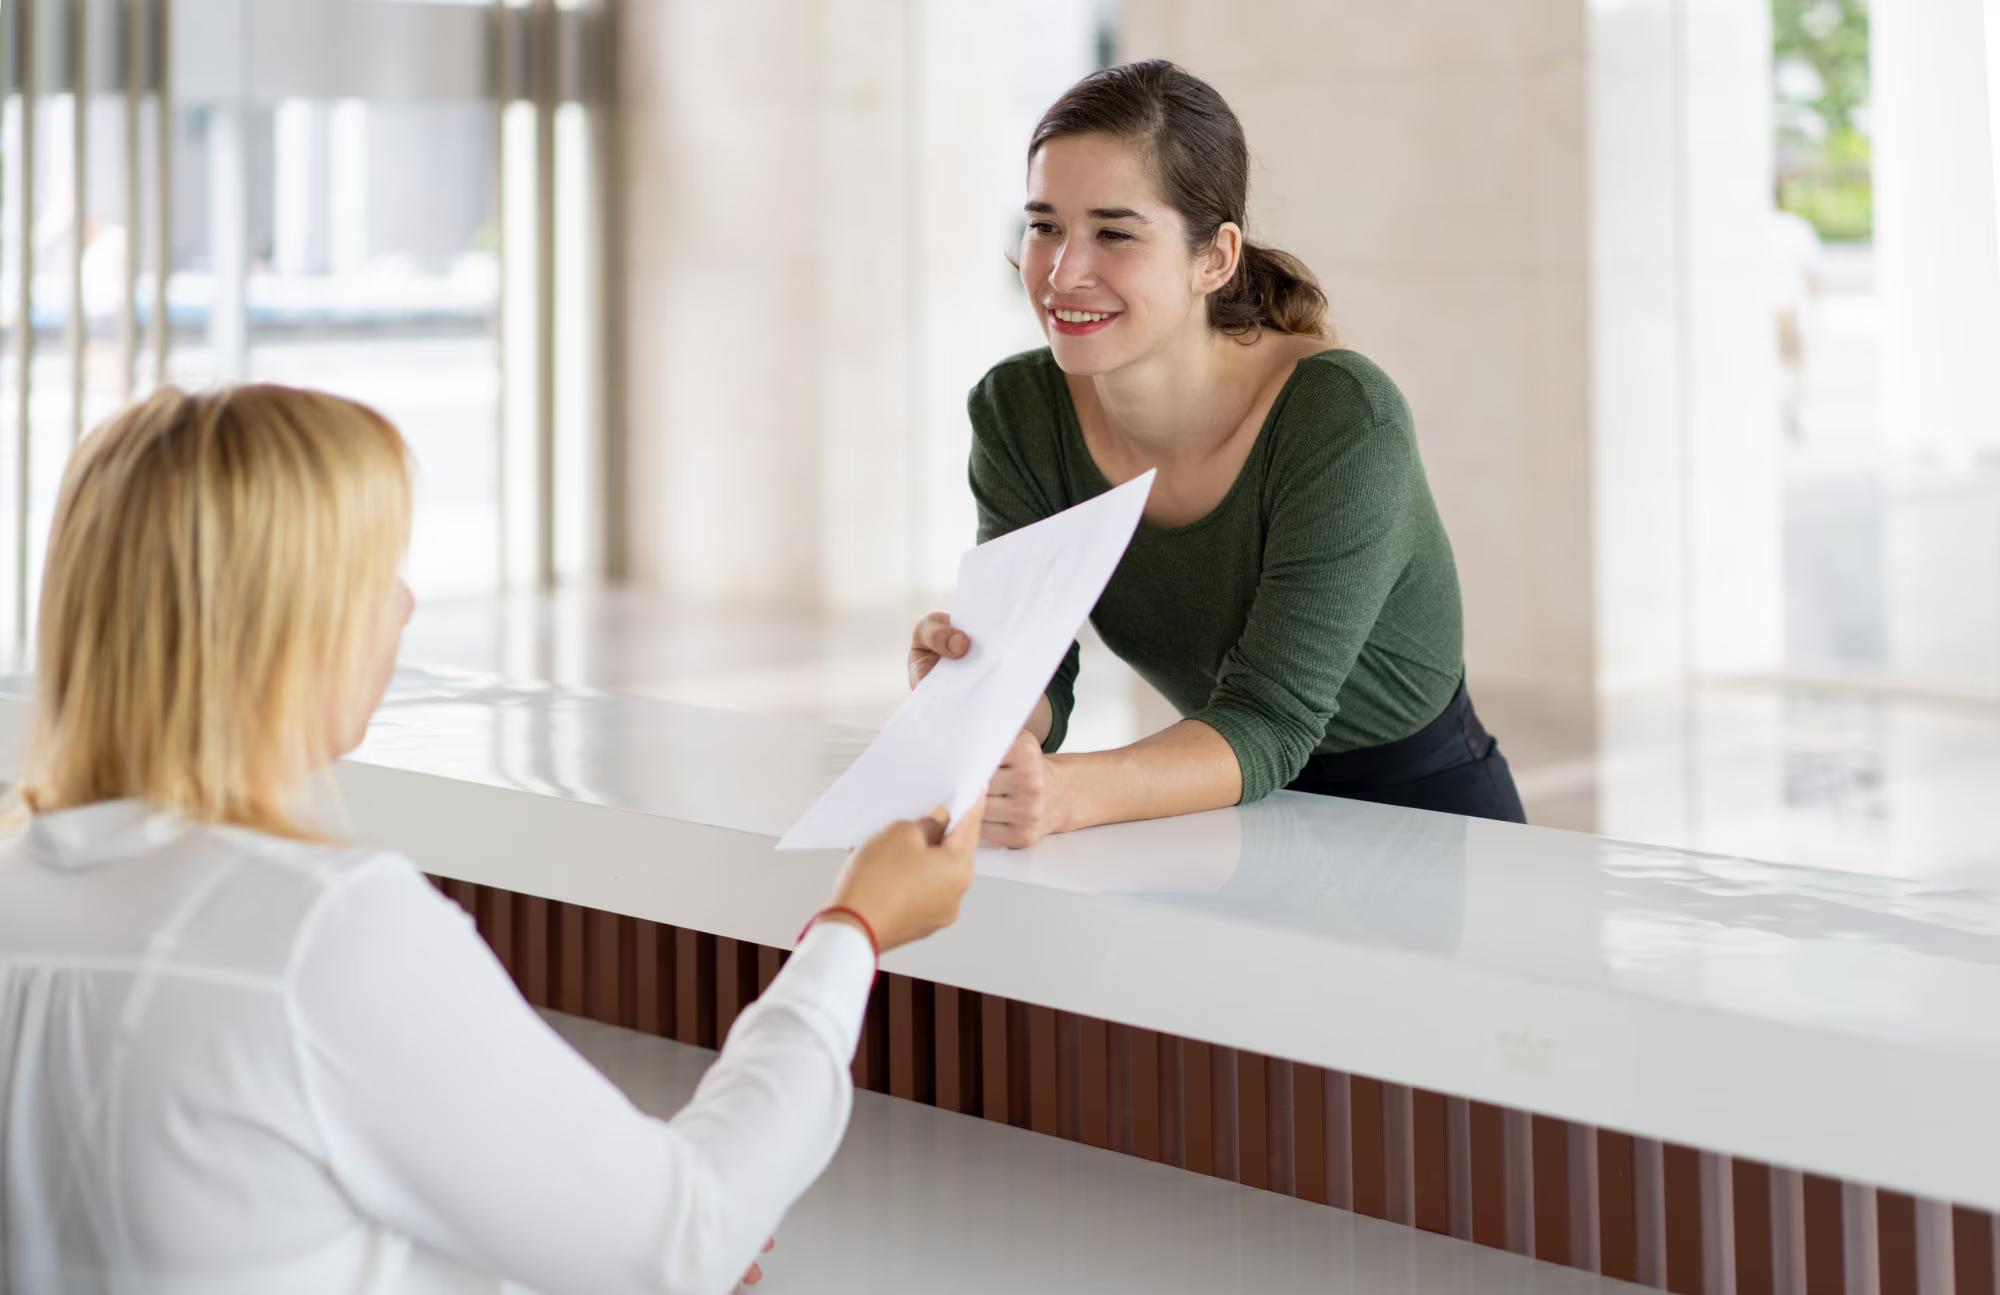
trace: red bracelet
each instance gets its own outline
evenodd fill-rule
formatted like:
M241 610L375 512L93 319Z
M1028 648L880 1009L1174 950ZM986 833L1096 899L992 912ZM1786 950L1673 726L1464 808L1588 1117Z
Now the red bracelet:
M802 928L795 943L802 941L812 926L822 918L835 914L842 914L852 919L862 929L870 944L878 969L881 953L879 941L872 926L864 916L849 906L831 906L814 914Z

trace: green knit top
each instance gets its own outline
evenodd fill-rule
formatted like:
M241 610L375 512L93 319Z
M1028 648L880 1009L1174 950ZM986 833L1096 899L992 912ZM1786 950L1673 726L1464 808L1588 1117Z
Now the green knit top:
M1311 754L1370 747L1409 736L1443 712L1463 676L1461 600L1452 552L1422 469L1408 405L1388 375L1354 350L1334 349L1300 360L1275 401L1235 482L1213 512L1185 526L1141 524L1091 617L1103 641L1183 713L1212 727L1231 744L1241 768L1243 802L1256 800L1296 778ZM968 401L973 437L969 473L982 543L1111 489L1089 453L1063 374L1046 348L1003 360L972 389ZM1059 748L1072 710L1079 657L1074 644L1047 688L1054 719L1045 749Z

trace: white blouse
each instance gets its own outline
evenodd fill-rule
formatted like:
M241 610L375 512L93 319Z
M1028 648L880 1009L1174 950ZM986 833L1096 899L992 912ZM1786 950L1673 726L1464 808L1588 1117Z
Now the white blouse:
M846 924L817 924L770 988L740 1018L690 1104L669 1122L646 1117L561 1040L524 1001L465 916L400 856L375 850L296 843L241 829L192 825L129 800L37 816L0 849L0 1292L425 1292L498 1290L505 1280L548 1292L727 1292L790 1206L829 1162L852 1108L849 1067L874 969L867 938Z

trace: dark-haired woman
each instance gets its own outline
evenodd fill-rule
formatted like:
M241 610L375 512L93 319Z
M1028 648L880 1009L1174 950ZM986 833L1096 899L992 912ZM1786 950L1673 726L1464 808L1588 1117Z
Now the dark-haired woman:
M1460 593L1451 548L1423 475L1408 407L1391 378L1363 356L1332 344L1323 293L1299 261L1246 239L1247 149L1239 121L1213 88L1173 64L1156 60L1106 69L1079 82L1042 116L1029 145L1021 281L1050 346L1000 362L970 393L972 483L982 542L1053 514L1151 469L1159 470L1141 525L1092 618L1106 644L1166 696L1186 718L1126 748L1060 755L1079 661L1074 645L990 785L983 840L1018 848L1055 831L1232 806L1284 788L1511 821L1526 821L1506 761L1478 721L1464 686ZM912 687L938 660L971 647L942 612L917 623L908 664Z

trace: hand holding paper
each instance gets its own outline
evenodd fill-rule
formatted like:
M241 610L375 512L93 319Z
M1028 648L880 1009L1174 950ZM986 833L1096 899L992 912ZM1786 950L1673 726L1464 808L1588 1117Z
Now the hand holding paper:
M971 638L972 648L963 658L941 660L906 699L879 736L779 842L778 849L850 848L892 821L919 817L932 805L947 805L954 824L978 798L1112 575L1138 524L1155 475L1152 471L1070 509L969 550L961 561L951 620Z

